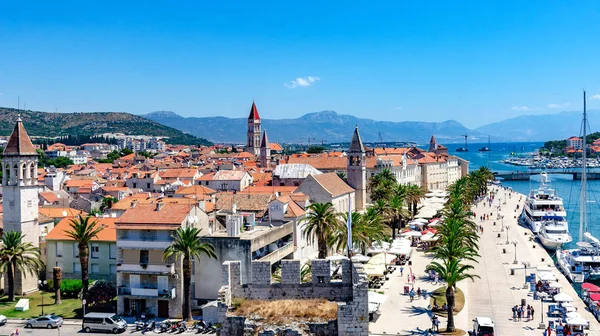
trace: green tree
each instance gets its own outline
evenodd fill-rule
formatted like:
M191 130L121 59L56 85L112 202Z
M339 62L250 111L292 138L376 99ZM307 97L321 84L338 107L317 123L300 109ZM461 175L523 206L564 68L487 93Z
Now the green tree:
M324 146L318 145L312 145L307 149L307 153L310 154L318 154L322 153L326 149Z
M368 207L364 213L357 212L355 211L351 213L352 219L352 239L353 245L359 248L363 254L372 242L385 240L387 231L381 215L379 213L375 207ZM329 245L334 247L337 251L345 251L347 247L348 237L348 233L346 225L339 225L336 232L330 237ZM343 222L347 223L348 217L347 213L342 214Z
M40 250L31 243L23 241L24 236L21 232L13 231L8 231L3 234L1 239L2 245L0 252L0 269L7 274L8 292L8 301L14 301L15 297L14 280L14 276L17 271L25 275L35 276L43 267L43 262L41 261Z
M100 208L101 211L105 211L107 209L111 209L114 204L118 202L118 199L114 197L110 196L107 196L102 199L102 200Z
M79 256L81 267L82 291L82 298L87 298L89 286L89 245L92 239L97 237L98 234L102 229L94 218L89 215L85 217L78 215L78 217L70 220L70 228L66 233L67 236L75 240L78 244Z
M425 196L425 192L423 188L417 185L412 184L407 186L406 197L407 205L409 205L409 210L411 210L411 219L417 214L418 209L418 205L423 197Z
M189 321L192 319L191 306L191 288L192 266L192 258L195 258L199 263L202 256L206 256L213 259L217 258L213 244L201 242L200 229L190 226L182 227L178 228L171 236L173 240L170 246L164 250L163 257L165 261L171 257L179 258L183 258L183 277L184 305L183 310L184 320Z
M325 259L327 256L327 244L331 236L332 236L337 232L339 232L340 221L338 220L339 216L332 203L313 203L307 207L308 213L301 221L301 223L305 223L304 235L307 241L312 241L314 237L316 237L318 246L318 259Z
M372 200L375 201L382 199L386 199L390 198L397 184L396 178L393 174L389 169L385 168L375 175L369 179L368 189L370 190Z

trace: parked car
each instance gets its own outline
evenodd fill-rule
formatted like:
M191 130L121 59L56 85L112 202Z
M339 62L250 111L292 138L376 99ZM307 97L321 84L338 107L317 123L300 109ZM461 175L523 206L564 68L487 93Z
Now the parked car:
M120 317L114 314L110 313L89 313L84 316L82 323L82 328L85 332L89 333L93 331L102 331L115 333L124 332L127 328L127 323Z
M473 329L468 333L473 336L495 336L495 327L494 323L490 318L486 317L477 317L473 320L474 324Z
M63 318L52 314L46 315L35 318L28 320L25 326L27 328L48 328L48 329L60 327L63 323Z
M0 325L3 325L7 323L7 317L3 315L0 315Z

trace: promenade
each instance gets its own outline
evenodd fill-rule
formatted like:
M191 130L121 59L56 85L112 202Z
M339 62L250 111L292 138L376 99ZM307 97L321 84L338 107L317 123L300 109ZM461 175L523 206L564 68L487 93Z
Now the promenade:
M584 319L590 321L589 335L600 335L600 325L586 307L566 278L562 275L554 265L550 255L536 242L531 240L532 234L530 230L517 224L526 196L515 192L509 197L510 192L494 185L490 190L497 190L497 195L491 207L485 206L481 201L474 209L476 216L476 222L484 227L484 232L481 236L479 245L481 258L473 264L475 268L474 273L482 277L474 282L466 281L469 321L477 316L483 316L490 317L495 322L497 335L543 335L543 330L537 329L542 315L546 324L548 320L545 314L548 306L547 301L542 306L540 300L533 300L532 293L527 289L522 289L525 282L525 270L522 262L529 262L527 273L536 273L536 267L551 269L562 286L561 291L573 297L573 304ZM535 308L534 320L527 322L525 318L520 321L513 321L511 307L520 304L522 299ZM489 221L479 222L478 217L485 213L492 214ZM500 215L503 219L497 219L499 205ZM518 203L520 210L515 210ZM510 275L513 268L515 275ZM506 227L502 231L502 223Z

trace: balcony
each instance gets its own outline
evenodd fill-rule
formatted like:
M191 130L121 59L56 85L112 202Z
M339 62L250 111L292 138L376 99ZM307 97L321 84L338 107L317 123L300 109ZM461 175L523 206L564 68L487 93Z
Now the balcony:
M260 261L269 261L273 263L278 261L282 259L291 253L295 252L295 246L292 244L294 243L290 243L286 245L281 247L261 258L257 260Z
M162 263L141 265L139 264L131 264L121 263L117 265L117 272L136 273L145 274L143 273L158 274L175 274L175 264L166 264Z
M133 287L135 288L127 287L118 287L118 295L122 295L139 297L144 298L163 298L172 299L176 298L176 288L166 289L159 290L158 288L141 288Z
M164 249L171 245L171 241L154 241L132 240L123 240L117 239L117 247L127 249Z

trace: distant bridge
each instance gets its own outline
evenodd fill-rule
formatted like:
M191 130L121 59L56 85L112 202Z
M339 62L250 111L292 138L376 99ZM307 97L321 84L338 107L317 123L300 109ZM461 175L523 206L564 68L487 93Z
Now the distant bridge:
M494 175L498 178L508 181L523 180L530 180L531 175L539 175L545 171L548 175L566 175L571 176L573 180L581 180L581 171L578 169L549 169L543 170L538 170L519 171L511 172L494 172ZM600 171L587 171L587 179L592 180L600 180Z

